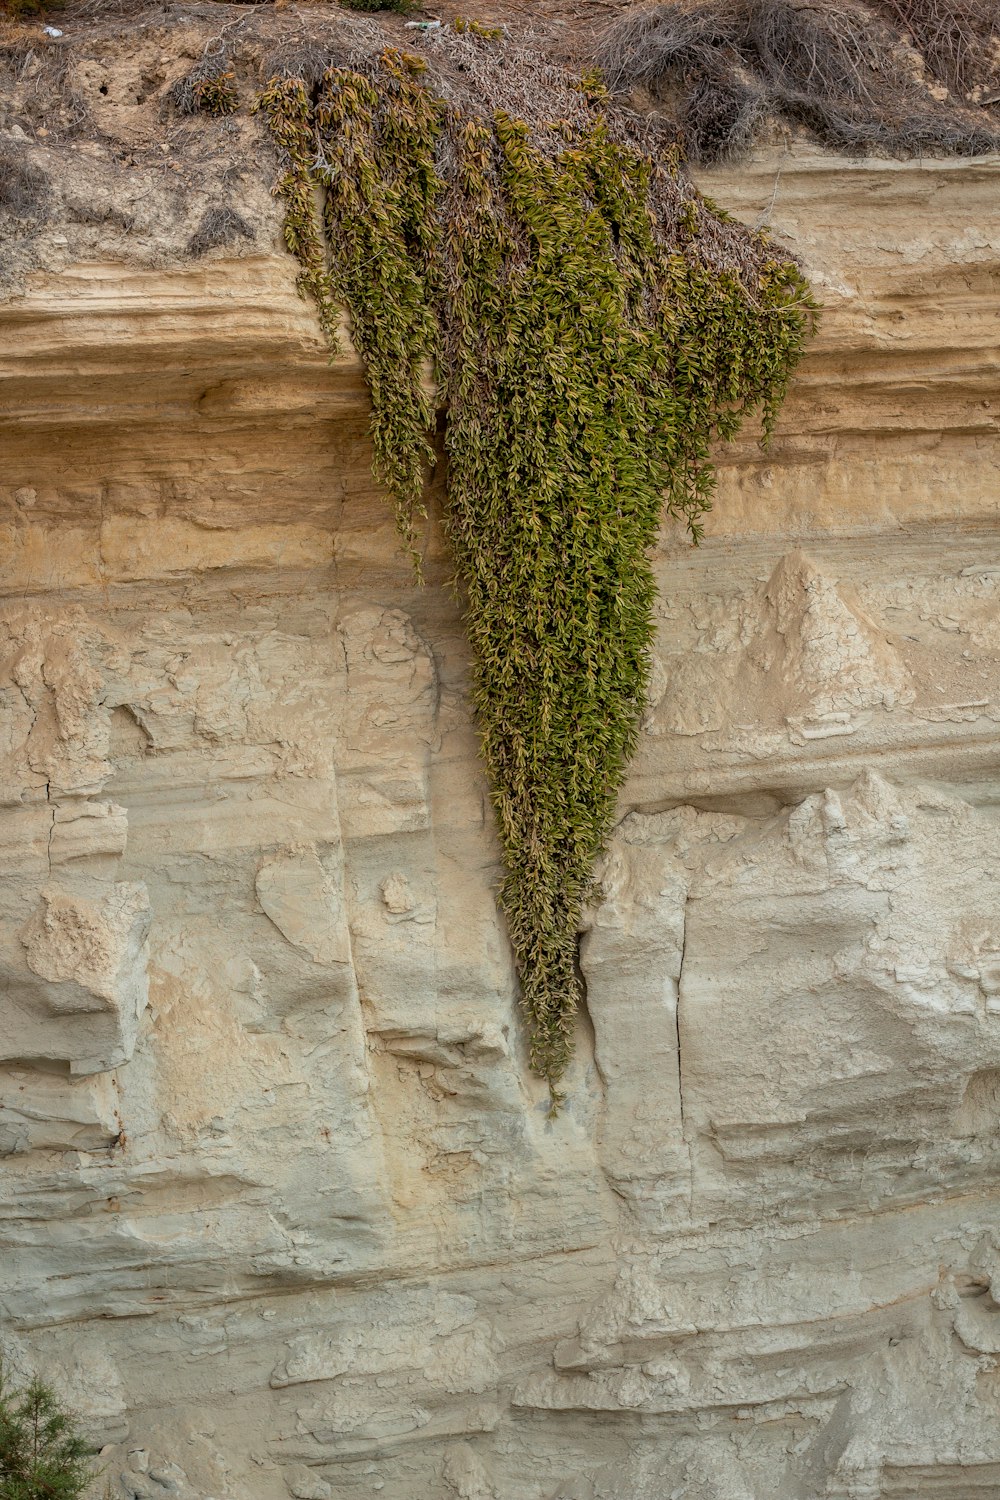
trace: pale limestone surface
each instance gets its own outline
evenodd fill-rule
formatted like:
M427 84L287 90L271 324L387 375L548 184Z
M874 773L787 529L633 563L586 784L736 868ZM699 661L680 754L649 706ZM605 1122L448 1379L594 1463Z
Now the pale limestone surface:
M754 223L767 219L800 250L828 309L768 455L746 438L724 457L718 504L699 551L667 527L656 560L661 597L654 694L580 955L588 992L563 1117L547 1122L543 1087L528 1075L509 950L494 904L496 849L467 701L467 656L436 523L428 529L428 587L416 589L369 471L363 374L349 353L331 367L280 254L168 271L87 263L45 276L0 310L3 387L0 673L0 1327L14 1371L43 1370L81 1411L119 1496L184 1500L790 1500L994 1497L1000 1490L1000 333L999 163L857 165L799 152L710 179L709 191Z

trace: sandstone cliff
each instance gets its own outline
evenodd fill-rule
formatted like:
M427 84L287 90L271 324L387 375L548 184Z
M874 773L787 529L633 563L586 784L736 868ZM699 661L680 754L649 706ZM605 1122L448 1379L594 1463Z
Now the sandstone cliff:
M546 1121L544 1087L527 1073L508 948L494 905L495 847L466 696L467 656L436 523L428 527L429 586L417 590L370 472L364 375L349 354L330 366L288 257L274 249L162 269L70 258L1 305L0 934L0 1316L8 1359L44 1369L83 1413L119 1493L137 1500L310 1500L378 1494L386 1500L794 1500L993 1496L1000 1491L1000 546L1000 244L995 207L1000 162L858 164L799 150L707 179L713 197L751 222L767 222L801 254L828 310L766 455L749 438L723 456L719 498L700 549L664 531L656 689L582 954L588 997L563 1117Z

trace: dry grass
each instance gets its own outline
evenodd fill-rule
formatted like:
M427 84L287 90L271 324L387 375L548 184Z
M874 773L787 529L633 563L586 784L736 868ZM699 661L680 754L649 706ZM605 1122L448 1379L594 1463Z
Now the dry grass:
M1000 6L996 0L870 0L873 6L907 33L932 74L957 97L977 103L1000 102Z
M0 210L16 218L38 219L44 216L50 193L49 180L44 172L33 165L13 146L0 143Z
M330 65L331 51L329 40L323 41L306 35L286 40L262 55L259 60L259 75L262 80L266 77L301 78L310 90L318 88L325 72Z
M808 129L825 146L857 154L916 155L975 155L1000 148L1000 118L978 104L989 81L986 59L994 40L1000 47L1000 8L990 0L960 0L980 17L978 32L967 21L960 30L937 27L932 16L944 8L945 0L878 0L878 6L855 0L678 0L629 12L606 32L597 56L611 87L620 93L642 86L676 116L690 158L708 162L740 156L750 148L764 119L775 116ZM925 55L915 49L926 42L931 51ZM943 96L946 76L953 93Z
M214 249L230 246L240 239L253 240L254 230L247 220L228 204L208 208L188 242L187 253L194 258L199 258Z
M109 227L130 234L135 228L135 217L109 204L101 205L70 197L65 203L65 209L68 216L73 223L88 227L99 228Z
M61 0L0 0L0 16L18 19L27 19L42 15L48 14L52 11L61 9Z
M405 15L409 15L416 11L417 7L413 0L337 0L343 7L353 11L370 13L375 12L393 12Z

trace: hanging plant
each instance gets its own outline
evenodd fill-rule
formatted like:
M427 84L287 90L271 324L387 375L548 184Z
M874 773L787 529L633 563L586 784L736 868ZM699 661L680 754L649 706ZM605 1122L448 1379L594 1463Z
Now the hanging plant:
M597 78L558 83L560 120L526 120L498 106L483 57L490 44L466 34L464 72L479 69L459 103L429 85L425 61L390 50L359 68L330 68L315 97L299 79L273 79L259 102L288 163L278 188L286 203L285 237L330 338L345 304L371 389L375 475L392 495L401 534L413 554L437 408L446 409L447 521L473 657L475 706L506 871L500 892L531 1032L531 1062L558 1107L579 996L577 933L636 737L647 688L655 590L649 556L663 512L684 518L696 539L712 488L711 443L732 436L754 410L769 432L814 318L814 305L797 264L700 197L685 178L675 150L643 138L641 123L612 106Z

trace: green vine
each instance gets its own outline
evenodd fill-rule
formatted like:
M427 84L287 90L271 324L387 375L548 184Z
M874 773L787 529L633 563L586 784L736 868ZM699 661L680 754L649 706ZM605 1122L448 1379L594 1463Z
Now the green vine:
M212 74L199 78L192 86L196 107L216 116L225 116L234 113L239 107L239 96L235 81L235 74L230 70Z
M576 942L596 862L611 826L646 695L655 589L649 558L663 510L685 519L695 538L712 493L711 443L732 436L755 409L769 432L812 323L815 307L797 265L694 193L670 151L656 161L618 127L597 77L580 82L587 119L536 130L502 112L470 114L448 105L426 83L421 60L386 51L369 73L330 68L314 101L298 80L274 80L259 101L289 164L279 188L286 202L285 236L329 336L345 303L372 388L375 473L393 495L400 530L411 551L432 451L435 409L446 408L447 528L466 605L476 709L505 865L501 895L531 1029L531 1066L549 1082L553 1108L570 1054L579 989Z

